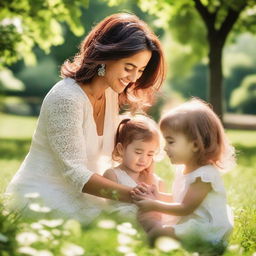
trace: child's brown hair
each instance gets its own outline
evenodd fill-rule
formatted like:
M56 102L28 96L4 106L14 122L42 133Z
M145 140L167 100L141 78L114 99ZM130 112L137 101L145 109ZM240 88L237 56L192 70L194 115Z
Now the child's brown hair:
M222 169L226 169L235 163L234 150L229 143L222 124L218 117L207 102L194 98L167 112L160 121L160 130L169 129L175 132L179 132L185 135L190 140L195 142L199 149L197 156L197 162L199 165L212 164Z
M117 144L120 142L125 149L130 143L135 140L150 141L155 139L159 141L160 140L160 136L156 126L151 119L144 117L145 118L141 118L143 117L135 119L137 118L132 119L128 118L122 120L118 126L115 138L114 151L113 149L112 156L113 160L118 161L122 160L117 149Z

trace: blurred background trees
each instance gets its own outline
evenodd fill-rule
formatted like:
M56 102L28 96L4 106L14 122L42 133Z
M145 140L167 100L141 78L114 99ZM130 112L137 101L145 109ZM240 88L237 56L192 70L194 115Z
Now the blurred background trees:
M191 96L196 96L209 101L213 104L217 112L221 115L222 111L232 113L255 114L256 105L255 86L256 56L255 51L256 38L255 34L256 0L239 1L197 0L167 1L161 0L130 0L97 0L93 1L85 0L31 1L27 0L13 1L2 0L0 5L0 78L1 110L17 114L38 115L42 99L49 90L59 79L59 70L62 63L68 58L72 58L77 51L81 41L93 25L108 15L116 12L125 11L133 12L148 23L155 31L163 43L168 63L168 78L157 103L150 112L158 120L160 109L166 104L175 104L175 101L185 99ZM210 54L211 47L209 39L216 45L221 44L221 48L217 54ZM212 57L219 67L216 74L209 69ZM228 33L221 35L225 26L229 27ZM231 15L233 25L228 22ZM236 20L232 15L236 14Z

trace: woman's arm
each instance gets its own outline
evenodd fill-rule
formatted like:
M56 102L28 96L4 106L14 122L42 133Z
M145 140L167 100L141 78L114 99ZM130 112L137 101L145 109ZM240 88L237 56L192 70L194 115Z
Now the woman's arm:
M88 181L84 186L82 190L82 192L97 196L103 197L108 199L124 201L125 202L132 202L131 198L130 193L132 189L131 188L117 183L97 174L93 174Z
M87 166L89 160L87 157L86 150L87 144L84 137L84 132L82 128L83 127L85 106L82 100L75 93L70 96L70 94L60 93L56 92L48 96L47 100L44 104L44 108L46 119L47 136L52 150L62 167L62 173L59 175L63 175L68 182L76 189L78 193L82 191L93 195L113 199L118 199L127 202L132 202L129 193L131 188L118 184L92 172Z
M190 187L187 192L182 203L167 203L162 201L149 199L145 199L145 197L132 195L135 203L139 206L141 210L146 211L159 211L163 213L168 214L179 216L183 216L188 215L194 211L202 202L207 195L211 190L211 184L209 183L202 182L200 178L198 178L194 183L190 185Z

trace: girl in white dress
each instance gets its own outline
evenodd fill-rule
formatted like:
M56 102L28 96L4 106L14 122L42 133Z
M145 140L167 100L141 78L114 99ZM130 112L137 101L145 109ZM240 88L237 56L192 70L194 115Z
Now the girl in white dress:
M162 192L164 185L160 178L153 173L153 159L155 155L159 151L160 135L156 125L152 120L144 116L137 116L131 119L123 119L118 126L115 141L115 146L112 155L112 159L120 163L117 167L109 169L104 173L104 177L105 177L115 182L134 188L140 183L143 182L147 184L154 184ZM122 219L128 219L135 222L137 213L137 205L116 201L112 201L110 205L110 212L115 214Z
M119 122L119 107L128 106L132 109L142 108L150 103L155 92L161 87L165 74L165 66L160 41L144 22L134 15L123 13L111 15L96 25L83 41L78 52L72 61L68 60L62 65L61 72L63 79L54 86L44 99L29 153L7 188L7 193L12 198L8 202L10 208L21 210L25 215L30 213L29 207L30 199L25 196L35 192L40 194L41 201L52 210L51 215L77 219L86 224L93 220L100 213L102 201L99 197L112 198L113 191L117 191L120 200L130 202L130 187L118 184L100 176L105 169L111 167L111 153L113 149L115 132ZM102 190L108 193L103 194Z
M232 215L226 201L226 193L221 176L221 172L234 165L234 151L228 142L222 125L218 117L206 103L196 99L193 99L167 112L160 121L160 127L166 142L165 150L172 163L176 165L184 165L177 168L176 175L173 186L172 194L162 194L154 190L146 196L141 192L146 190L145 185L135 189L132 193L134 200L142 211L157 211L174 216L172 223L166 224L162 222L154 221L146 217L140 216L140 221L147 232L152 243L160 236L168 236L178 239L188 246L195 245L194 249L199 252L201 244L213 246L215 248L222 248L233 227L233 220Z

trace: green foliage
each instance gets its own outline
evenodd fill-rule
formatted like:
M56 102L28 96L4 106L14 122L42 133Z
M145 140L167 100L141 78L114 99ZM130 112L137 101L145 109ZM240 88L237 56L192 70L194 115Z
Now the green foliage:
M256 114L255 104L256 100L256 75L248 75L242 82L241 86L235 90L232 94L230 102L231 107L235 108L237 112L242 113L252 114Z
M201 60L205 53L206 48L208 48L210 83L209 97L208 98L218 115L222 116L223 112L222 105L222 77L221 54L227 38L231 33L236 34L242 31L248 31L252 33L256 32L255 20L256 14L255 10L256 6L256 2L252 0L245 1L243 0L231 0L227 1L217 0L187 0L177 1L167 0L163 1L149 0L140 0L140 5L143 10L157 16L160 21L159 23L167 28L169 27L175 37L182 43L189 41L194 53L198 56L197 60ZM207 45L205 43L207 38ZM235 26L236 29L232 30Z
M234 90L240 87L243 80L247 75L255 74L256 66L256 58L255 51L256 37L248 33L243 33L237 37L235 41L231 42L233 43L224 48L224 56L223 67L225 79L224 80L224 86L226 106L226 110L229 112L234 112L235 110L230 105L230 99L232 94ZM254 104L256 108L256 101Z
M15 238L18 231L17 226L19 222L19 217L17 214L6 211L2 201L4 199L0 198L0 256L11 255L16 255L17 242Z
M23 95L30 96L39 96L41 97L46 95L46 94L50 89L59 79L58 74L57 65L53 59L49 57L45 57L41 59L37 66L26 68L28 69L24 69L16 75L24 84L25 85L25 89L22 93Z
M185 98L189 98L193 96L199 97L200 98L204 100L207 100L208 93L207 90L207 66L203 64L198 64L192 69L191 73L186 76L182 79L183 78L174 78L173 80L173 84L172 84L174 89L182 94Z
M0 43L0 50L1 62L5 62L8 65L18 60L18 58L16 50L14 50L18 48L18 43L21 41L21 37L20 33L18 33L15 26L11 24L10 25L6 25L4 26L0 24L0 38L1 36Z
M207 29L205 21L208 22L216 21L213 28L217 30L223 26L230 10L240 11L245 5L246 7L243 11L239 20L236 25L236 29L234 29L234 34L248 31L255 32L255 7L255 1L233 0L228 1L212 0L198 0L206 9L209 13L204 22L201 16L200 16L194 0L171 1L169 0L162 1L148 0L140 0L139 5L143 11L147 12L152 15L156 15L157 19L155 23L171 31L172 35L178 41L184 45L189 45L193 49L186 59L193 59L192 65L199 61L205 56L209 47L206 40L209 35L210 26Z
M35 56L32 51L34 46L38 46L47 53L49 53L50 47L54 45L58 45L63 43L61 23L65 22L76 36L85 33L80 21L82 13L81 8L88 6L88 0L76 0L72 1L66 0L47 1L43 0L32 1L28 0L2 0L0 4L0 61L1 65L9 65L19 59L24 59L27 64L35 64Z

